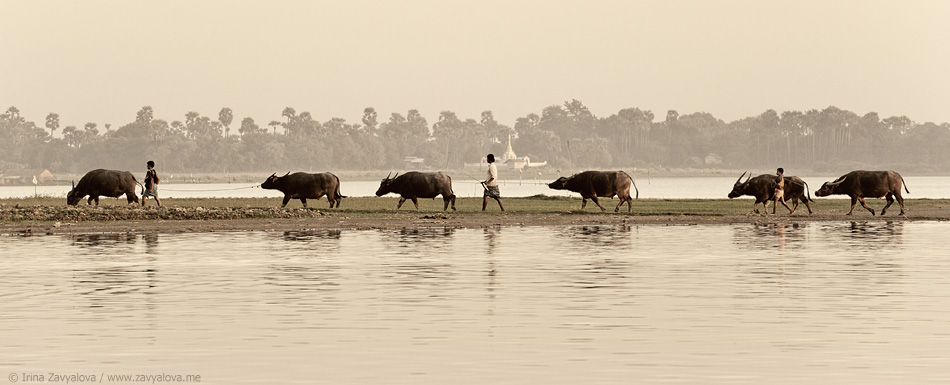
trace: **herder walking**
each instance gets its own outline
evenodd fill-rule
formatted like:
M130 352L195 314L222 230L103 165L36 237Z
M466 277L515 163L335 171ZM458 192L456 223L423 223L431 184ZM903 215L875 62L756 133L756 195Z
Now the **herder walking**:
M493 154L488 154L486 158L488 165L488 179L482 183L484 189L482 211L485 211L487 207L487 199L490 197L496 200L502 212L506 211L503 206L498 185L498 172L497 167L495 164L495 158Z
M153 197L158 205L158 208L162 206L158 196L158 184L160 180L154 167L155 165L154 161L149 160L147 163L148 170L145 177L144 184L144 190L142 196L142 205L144 208L147 197Z

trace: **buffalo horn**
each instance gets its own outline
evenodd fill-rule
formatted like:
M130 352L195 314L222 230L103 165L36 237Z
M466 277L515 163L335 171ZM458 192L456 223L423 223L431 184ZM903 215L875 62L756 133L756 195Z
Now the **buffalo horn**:
M392 172L390 172L385 179L387 180L390 179L390 178L392 174Z
M289 170L284 176L288 176L290 174Z
M399 173L397 171L396 175L393 176L393 178L394 180L397 176L398 178Z
M75 182L73 179L72 184L72 189L75 190Z
M830 183L829 182L829 186L833 186L832 187L840 185L847 177L846 175L844 178L843 176L840 180Z
M746 172L744 172L737 180L736 184L742 183L741 182L742 178L745 176Z

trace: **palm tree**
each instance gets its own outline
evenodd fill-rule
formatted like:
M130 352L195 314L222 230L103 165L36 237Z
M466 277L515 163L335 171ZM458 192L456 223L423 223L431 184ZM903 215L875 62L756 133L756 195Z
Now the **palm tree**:
M233 120L233 113L231 109L225 106L219 113L219 120L223 127L224 126L225 135L226 139L229 135L230 127L229 127Z
M292 126L296 117L296 110L291 107L287 107L282 111L282 116L287 118L287 122L285 126L285 136L288 132L293 133L296 133L295 127Z
M53 137L55 130L59 128L59 115L51 112L47 115L45 124L46 128L50 129L51 133L50 136Z

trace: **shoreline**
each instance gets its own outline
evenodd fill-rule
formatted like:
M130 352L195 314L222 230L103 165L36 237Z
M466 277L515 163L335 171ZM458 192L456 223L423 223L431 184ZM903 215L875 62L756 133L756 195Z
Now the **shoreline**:
M342 209L327 209L323 200L305 209L292 203L286 208L273 207L273 199L237 198L172 199L162 208L125 205L115 200L104 201L102 206L65 206L58 200L49 199L27 200L0 200L0 235L11 236L112 233L165 233L269 231L356 230L390 230L440 228L472 228L546 226L696 225L710 224L797 225L809 223L838 222L950 221L950 200L906 199L907 216L899 216L899 206L895 203L884 217L879 215L884 200L868 200L877 215L873 216L859 205L852 216L845 215L850 208L849 202L840 200L823 200L810 203L816 213L810 215L802 204L792 216L782 206L777 214L751 213L752 200L698 199L667 200L643 199L634 202L632 213L627 213L626 206L618 213L612 212L617 200L601 201L608 210L602 213L591 201L584 212L580 210L580 199L552 197L506 198L508 212L500 213L497 206L489 206L486 212L480 211L481 198L458 198L458 211L443 212L441 199L420 201L421 210L416 211L409 201L401 210L395 210L396 198L347 198Z

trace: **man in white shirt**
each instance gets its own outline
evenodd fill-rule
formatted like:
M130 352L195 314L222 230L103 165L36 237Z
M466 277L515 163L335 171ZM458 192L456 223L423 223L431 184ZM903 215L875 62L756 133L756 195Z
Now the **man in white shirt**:
M489 165L488 170L488 179L482 183L484 188L482 211L485 211L487 207L487 201L488 197L491 197L497 201L502 211L505 211L502 202L498 185L498 172L495 163L495 159L493 154L488 154L486 158Z

